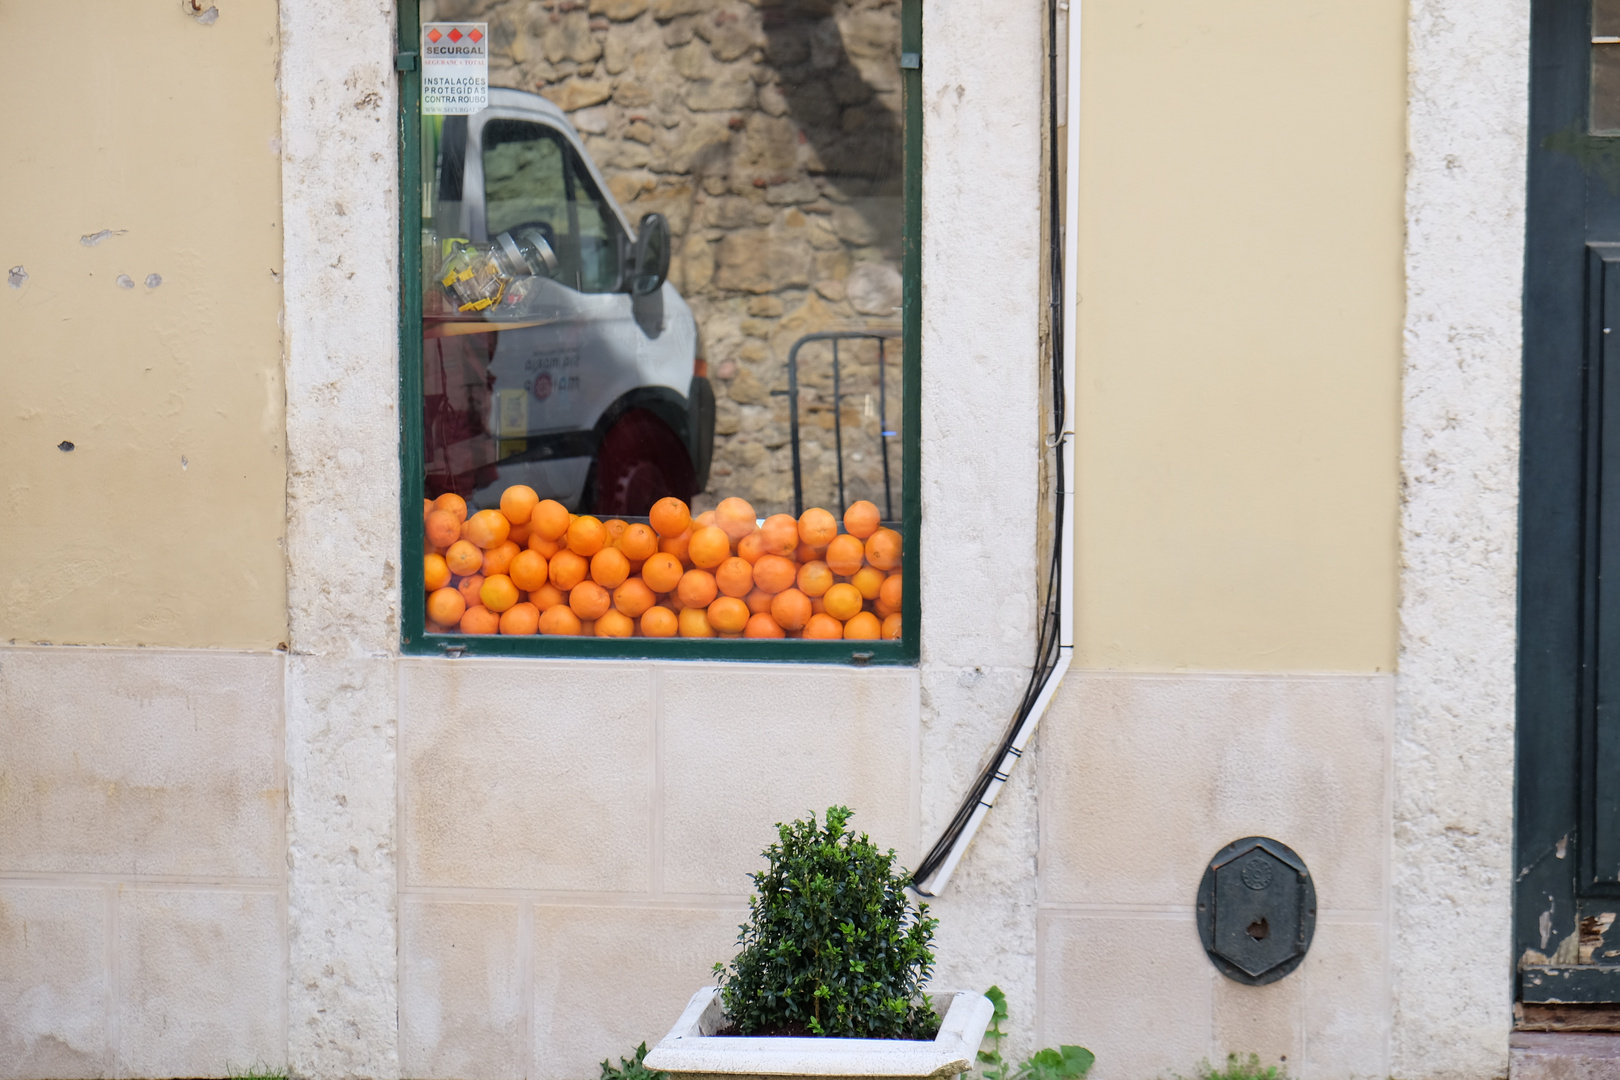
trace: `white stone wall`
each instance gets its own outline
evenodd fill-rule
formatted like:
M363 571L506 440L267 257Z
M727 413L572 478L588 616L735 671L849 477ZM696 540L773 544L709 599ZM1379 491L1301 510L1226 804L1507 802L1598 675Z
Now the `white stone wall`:
M1040 86L1041 39L1042 5L928 0L925 57L923 655L918 669L398 657L397 155L392 13L376 6L285 0L281 3L290 655L6 648L0 659L0 1077L212 1075L259 1061L311 1077L589 1078L597 1061L657 1037L733 941L751 864L774 821L840 800L858 808L856 823L912 861L933 838L1020 695L1032 646L1038 409ZM1200 1058L1254 1050L1302 1077L1494 1077L1505 1067L1509 996L1513 573L1525 26L1523 0L1418 0L1413 9L1401 675L1075 672L935 912L941 917L939 984L1009 991L1015 1056L1041 1043L1082 1042L1100 1052L1097 1080L1191 1073ZM1251 832L1279 836L1310 862L1323 898L1314 949L1299 973L1269 988L1242 988L1216 975L1198 947L1191 905L1202 865L1224 843Z
M1404 406L1401 637L1395 720L1393 855L1393 1073L1398 1077L1484 1077L1506 1073L1512 997L1511 939L1518 455L1529 30L1528 0L1413 0L1410 31Z
M11 648L0 653L0 1076L10 1080L112 1076L222 1075L227 1066L284 1061L287 1052L284 756L282 729L282 657L217 651Z

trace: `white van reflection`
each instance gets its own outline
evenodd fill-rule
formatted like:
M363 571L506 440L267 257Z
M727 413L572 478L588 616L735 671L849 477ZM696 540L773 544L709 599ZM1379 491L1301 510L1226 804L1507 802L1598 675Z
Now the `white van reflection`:
M428 117L424 136L423 345L425 470L429 496L453 490L478 507L494 506L505 487L519 482L578 511L637 516L666 494L688 499L705 486L713 447L714 397L698 357L696 326L690 308L667 278L671 244L667 221L648 213L633 230L564 114L546 99L528 92L491 88L488 107L473 116Z

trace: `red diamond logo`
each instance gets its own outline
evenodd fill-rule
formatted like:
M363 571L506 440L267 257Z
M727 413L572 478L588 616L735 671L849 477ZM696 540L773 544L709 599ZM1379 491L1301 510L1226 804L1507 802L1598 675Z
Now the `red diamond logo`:
M462 36L459 29L453 29L448 36L453 43L459 41Z
M481 40L483 36L475 27L468 36L471 41L475 43L475 44Z
M434 27L427 35L429 41L435 43L442 37L441 33Z

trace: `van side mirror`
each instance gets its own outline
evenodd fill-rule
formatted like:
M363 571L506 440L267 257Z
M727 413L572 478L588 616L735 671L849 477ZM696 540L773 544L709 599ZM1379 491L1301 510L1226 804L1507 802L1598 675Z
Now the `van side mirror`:
M630 290L633 295L646 295L659 291L668 276L671 258L672 240L668 222L662 214L654 212L644 215L640 222L631 260Z

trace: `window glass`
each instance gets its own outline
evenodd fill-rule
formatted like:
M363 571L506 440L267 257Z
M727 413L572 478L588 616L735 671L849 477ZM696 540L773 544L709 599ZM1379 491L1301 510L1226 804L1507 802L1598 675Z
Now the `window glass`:
M429 634L889 639L915 632L900 619L904 486L902 244L905 221L901 0L809 0L763 5L726 0L587 5L561 0L424 0L419 21L489 50L487 105L466 116L422 116L422 456L425 629Z

